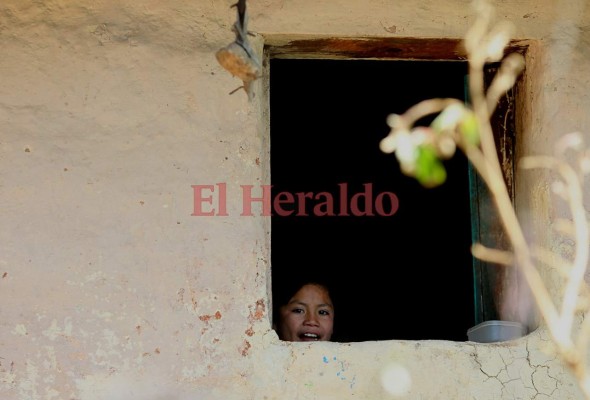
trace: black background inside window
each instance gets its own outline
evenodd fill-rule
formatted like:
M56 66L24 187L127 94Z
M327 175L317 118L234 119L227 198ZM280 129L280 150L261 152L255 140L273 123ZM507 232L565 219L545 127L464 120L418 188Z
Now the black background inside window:
M364 190L364 184L371 184L374 200L380 192L393 192L399 200L399 208L393 216L315 216L313 208L320 200L307 199L307 216L296 215L300 202L282 208L295 211L288 217L273 215L271 237L273 306L278 307L279 298L293 282L308 280L324 281L330 286L336 307L334 341L347 342L396 339L436 339L462 341L467 339L466 330L474 325L472 260L469 250L471 240L469 186L466 158L459 152L445 164L448 174L446 183L439 187L427 189L401 173L394 155L381 153L378 142L390 132L385 120L389 113L401 113L421 100L436 97L464 98L464 79L466 64L462 62L326 60L296 60L272 59L270 66L271 164L272 193L327 192L333 194L335 213L339 213L340 184L347 184L349 204L353 195ZM391 210L385 200L385 211Z

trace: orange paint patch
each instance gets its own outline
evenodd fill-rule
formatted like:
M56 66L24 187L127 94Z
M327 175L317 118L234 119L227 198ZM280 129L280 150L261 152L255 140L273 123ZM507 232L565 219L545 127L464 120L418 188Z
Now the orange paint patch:
M202 315L198 317L201 321L206 322L210 321L213 318L217 320L221 319L222 317L222 313L221 315L220 311L215 311L217 312L213 315L205 314L207 315Z
M246 340L245 340L243 346L240 348L240 352L243 357L244 355L244 357L248 355L248 352L251 347L251 344Z
M250 312L250 322L256 321L262 319L265 313L265 306L264 301L263 299L259 299L254 307L254 312L252 312L252 307L250 306L251 311Z
M250 336L250 337L254 335L255 332L254 331L252 327L250 327L245 331L246 335Z

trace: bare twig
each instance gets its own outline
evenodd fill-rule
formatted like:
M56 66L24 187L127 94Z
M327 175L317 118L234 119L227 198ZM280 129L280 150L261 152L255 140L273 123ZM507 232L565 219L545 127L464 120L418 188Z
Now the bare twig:
M508 251L488 248L476 243L471 250L475 257L501 265L514 266L522 273L543 318L557 353L576 378L586 398L590 400L590 375L587 371L586 357L590 335L590 318L584 318L576 337L575 322L579 311L590 312L590 294L584 280L590 256L590 229L583 203L583 177L590 172L590 150L583 148L582 136L577 133L567 134L556 144L557 157L545 156L528 157L522 160L521 168L549 169L557 173L558 179L553 185L553 191L567 203L571 219L557 221L554 225L555 231L575 241L575 249L572 259L568 260L549 250L528 244L505 184L495 145L490 119L500 98L512 88L524 66L524 59L518 54L503 55L510 36L510 30L503 24L492 25L493 9L486 1L475 1L478 18L465 37L464 44L468 54L471 108L453 99L431 99L420 102L401 115L392 115L387 119L392 132L380 143L383 152L395 152L404 172L409 175L432 170L439 165L430 164L425 167L419 163L431 163L432 157L419 158L419 153L427 151L441 158L448 158L455 149L446 143L451 138L465 154L489 189L512 249ZM554 303L535 263L539 262L556 269L565 279L565 286L559 307ZM487 92L484 89L484 67L486 63L499 61L501 65ZM423 116L440 113L428 129L413 126ZM572 166L562 159L567 151L578 152ZM429 184L441 182L436 180L420 177Z
M512 266L514 262L514 257L511 252L488 248L479 243L475 243L471 249L473 255L481 260L498 264L506 266Z

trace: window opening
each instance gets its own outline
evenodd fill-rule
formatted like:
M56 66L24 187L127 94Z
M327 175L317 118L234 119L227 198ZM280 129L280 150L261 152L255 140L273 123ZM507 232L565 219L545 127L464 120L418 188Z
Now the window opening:
M282 209L293 211L290 215L278 215L274 209L271 221L271 253L273 305L277 308L279 294L294 280L320 280L330 285L335 303L334 341L347 342L396 339L434 339L462 341L467 339L467 330L475 324L473 265L470 252L471 238L470 186L467 160L460 152L446 162L448 181L439 188L427 189L401 173L395 157L379 152L379 141L390 131L385 122L387 115L401 112L425 98L448 97L464 99L464 78L467 68L466 62L454 61L276 59L270 58L271 179L273 201L281 193L292 193L295 201L283 203ZM378 194L386 192L395 193L400 207L390 216L360 216L351 215L350 202L355 194L371 192L373 208ZM316 215L314 196L320 193L323 200L332 195L335 215ZM349 205L348 216L340 215L343 200ZM297 201L297 193L308 193L300 197L305 202Z

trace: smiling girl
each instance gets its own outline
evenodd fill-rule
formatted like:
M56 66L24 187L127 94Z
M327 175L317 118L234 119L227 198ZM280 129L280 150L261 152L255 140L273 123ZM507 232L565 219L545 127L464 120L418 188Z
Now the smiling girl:
M299 289L289 300L286 304L280 306L278 328L277 332L281 340L290 341L329 341L332 337L334 321L334 307L328 289L324 285L312 282L302 285Z

